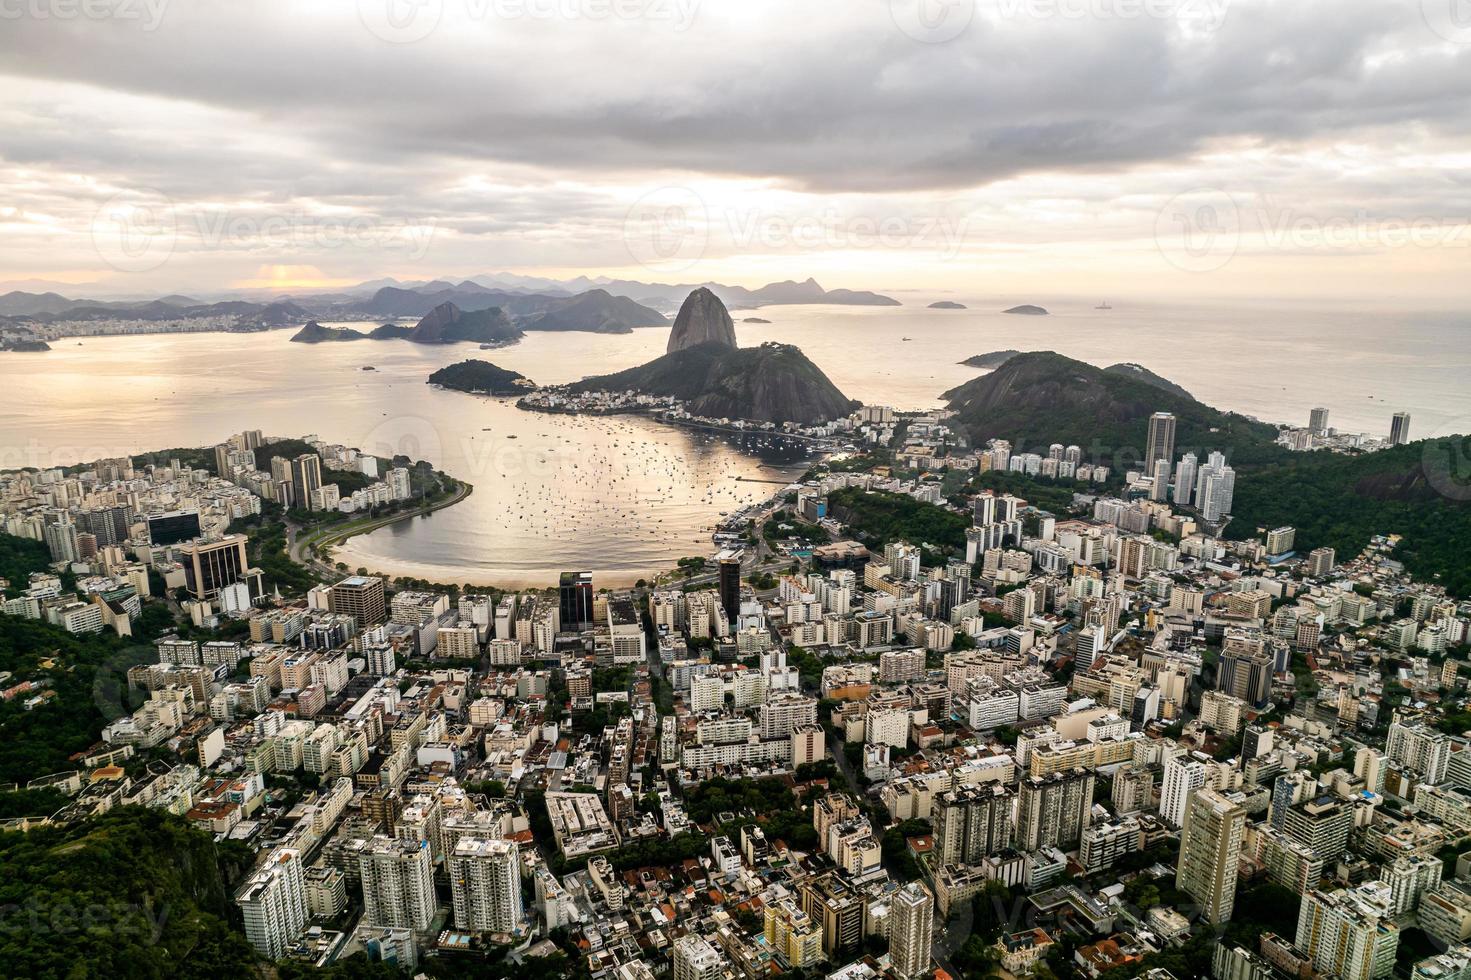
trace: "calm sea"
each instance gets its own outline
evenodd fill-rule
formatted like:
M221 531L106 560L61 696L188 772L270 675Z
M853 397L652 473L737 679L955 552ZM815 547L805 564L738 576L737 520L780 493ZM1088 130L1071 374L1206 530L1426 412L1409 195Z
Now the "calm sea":
M454 582L515 586L545 584L562 569L591 569L603 584L625 584L709 547L709 530L720 514L764 497L804 468L800 461L751 454L723 441L633 417L579 418L523 413L510 402L435 390L424 383L433 369L470 357L480 357L548 384L640 364L663 352L667 331L641 330L629 335L531 334L516 347L482 353L472 345L425 347L398 341L308 345L289 344L290 330L263 334L176 334L60 341L49 354L0 354L0 466L57 465L147 449L212 444L241 429L258 428L275 435L314 435L383 455L406 452L477 485L466 503L349 541L336 554L351 566ZM1053 349L1095 364L1135 361L1184 386L1204 402L1274 421L1306 422L1309 409L1321 404L1339 429L1384 434L1394 411L1411 412L1413 437L1471 429L1471 319L1462 316L1125 305L1101 312L1085 302L905 295L903 308L779 307L733 312L742 344L779 340L798 344L852 398L910 408L938 406L940 393L978 374L955 363L970 355L1003 348ZM998 311L1026 300L1049 306L1049 317L1010 316ZM925 310L936 298L966 302L966 311ZM743 323L757 315L771 324Z

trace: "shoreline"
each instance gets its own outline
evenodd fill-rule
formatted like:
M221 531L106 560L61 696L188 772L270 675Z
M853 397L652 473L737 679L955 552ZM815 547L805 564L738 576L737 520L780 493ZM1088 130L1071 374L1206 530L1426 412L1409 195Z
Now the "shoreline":
M462 502L474 492L474 485L458 480L455 493L444 499L422 508L407 512L397 513L367 520L360 525L352 523L342 526L329 526L304 537L297 537L293 531L287 553L289 559L309 570L332 569L332 564L317 556L307 557L307 548L318 553L324 548L331 548L357 537L419 517L424 517Z

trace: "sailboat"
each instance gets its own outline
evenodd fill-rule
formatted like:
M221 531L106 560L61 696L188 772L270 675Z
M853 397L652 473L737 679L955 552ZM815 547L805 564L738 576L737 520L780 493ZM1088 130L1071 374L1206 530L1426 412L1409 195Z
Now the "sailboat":
M1112 308L1106 300L1094 308L1100 310L1111 310Z

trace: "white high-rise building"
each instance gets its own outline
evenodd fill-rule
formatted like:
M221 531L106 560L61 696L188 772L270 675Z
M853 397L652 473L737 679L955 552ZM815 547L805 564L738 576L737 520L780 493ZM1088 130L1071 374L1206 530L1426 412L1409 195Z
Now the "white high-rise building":
M295 849L281 848L271 852L262 866L253 872L237 893L236 900L241 909L248 941L266 959L275 960L283 957L289 944L300 935L308 919L304 874L300 853Z
M923 976L930 972L933 932L934 900L928 889L914 881L898 891L890 902L889 937L890 958L895 973L906 980Z
M457 928L473 932L508 934L514 932L523 919L519 849L513 841L467 837L459 840L450 859L450 878L454 919Z
M717 980L723 972L724 960L712 945L701 936L689 934L676 941L673 954L674 980Z
M1207 772L1205 764L1186 755L1178 755L1166 761L1162 775L1160 812L1162 818L1172 827L1182 827L1190 793L1205 785Z
M1192 453L1186 453L1181 458L1175 473L1174 501L1177 506L1184 507L1191 505L1197 476L1197 457Z
M430 843L426 840L402 840L380 836L374 839L359 857L364 906L363 921L371 925L411 929L419 932L428 928L438 908L434 887Z
M1379 879L1391 887L1392 913L1397 917L1416 910L1424 894L1435 889L1442 881L1443 863L1433 855L1400 855L1392 863L1380 866Z
M393 467L388 470L386 480L393 500L405 500L412 496L412 489L410 471L403 467Z
M1196 482L1195 505L1204 520L1213 522L1231 513L1234 499L1234 470L1226 464L1224 456L1218 452L1210 453L1207 463L1199 469Z

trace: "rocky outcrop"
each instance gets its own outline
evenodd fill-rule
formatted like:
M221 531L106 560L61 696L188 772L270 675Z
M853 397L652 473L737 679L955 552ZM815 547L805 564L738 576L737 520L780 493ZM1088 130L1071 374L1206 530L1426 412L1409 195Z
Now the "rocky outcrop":
M725 304L707 287L699 287L690 293L681 307L672 330L667 348L667 354L707 344L712 344L732 349L737 347L734 324Z
M523 323L524 329L542 331L579 331L605 333L630 333L634 328L663 326L668 323L667 317L626 297L613 295L602 289L594 289L565 300L559 300L550 304L546 312L538 317L528 318Z
M324 327L316 321L309 321L294 335L290 338L290 342L310 344L333 342L352 341L366 339L367 335L350 328L332 328Z
M668 353L652 362L612 375L587 379L572 386L572 390L633 391L681 400L692 413L705 417L783 423L815 424L847 416L856 407L798 347L770 342L753 348L736 349L713 342Z
M522 333L500 308L464 312L453 303L446 302L439 305L425 315L406 337L412 342L429 344L452 343L465 341L483 343L507 343L521 338Z

